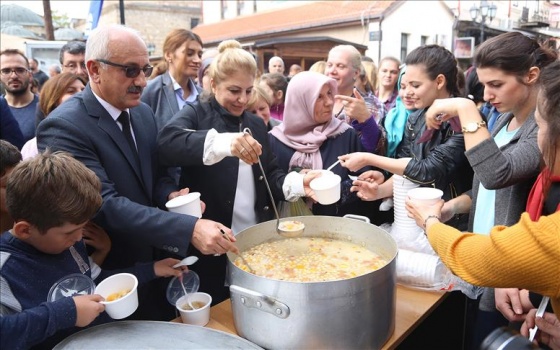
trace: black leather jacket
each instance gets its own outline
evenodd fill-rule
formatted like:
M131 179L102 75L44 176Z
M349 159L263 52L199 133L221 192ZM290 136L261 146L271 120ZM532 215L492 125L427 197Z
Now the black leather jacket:
M431 186L444 191L443 199L448 200L463 193L472 187L473 171L465 155L464 137L462 133L454 131L448 122L444 122L439 130L435 130L430 140L420 144L417 141L426 130L425 117L425 109L412 112L408 118L403 138L397 150L397 158L412 158L404 171L404 177L423 186Z

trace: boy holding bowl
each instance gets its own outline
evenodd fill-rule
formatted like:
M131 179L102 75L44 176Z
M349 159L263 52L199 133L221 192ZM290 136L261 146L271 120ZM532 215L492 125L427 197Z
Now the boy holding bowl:
M107 315L98 316L105 310L102 295L68 295L55 300L49 298L51 288L66 277L89 278L97 282L116 272L102 271L93 261L89 260L82 236L83 227L99 209L102 203L100 181L92 171L66 153L52 153L47 151L36 157L20 163L14 168L7 181L6 192L6 206L14 221L12 229L0 236L0 331L0 348L11 349L28 348L35 345L51 348L65 337L82 327L111 321ZM179 260L169 258L156 262L143 263L123 271L133 273L141 283L160 277L177 276L182 272L171 267Z

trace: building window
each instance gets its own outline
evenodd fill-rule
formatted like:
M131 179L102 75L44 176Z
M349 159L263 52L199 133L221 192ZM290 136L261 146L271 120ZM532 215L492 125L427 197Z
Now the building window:
M401 33L401 47L400 58L401 62L404 62L407 55L408 49L408 42L409 34L405 33Z
M220 1L221 13L221 19L225 19L226 18L227 8L228 8L227 4L228 0L222 0Z
M153 56L155 52L156 46L154 43L149 43L147 44L148 54L149 56Z
M421 46L427 45L428 40L428 36L421 36Z
M243 12L245 5L245 4L244 0L237 0L237 16L240 16Z
M191 26L190 28L192 29L196 27L197 26L198 26L200 19L195 17L191 18Z

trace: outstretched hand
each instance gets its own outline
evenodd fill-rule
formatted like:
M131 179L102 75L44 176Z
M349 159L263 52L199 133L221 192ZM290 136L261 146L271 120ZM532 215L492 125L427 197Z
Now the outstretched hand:
M441 214L442 208L445 202L441 199L436 202L435 204L427 203L421 201L410 199L412 198L407 197L405 201L407 212L408 210L408 217L413 218L416 222L419 227L423 228L426 220L431 214L440 218L441 218Z
M353 181L353 185L350 189L351 192L357 192L357 196L364 201L373 201L381 198L379 195L379 185L383 184L385 180L384 176L381 172L373 170L369 170L360 174L357 180Z
M154 271L156 276L161 277L180 277L182 270L172 267L180 261L180 260L172 258L167 258L154 262Z
M370 159L371 153L365 152L355 152L353 153L346 154L338 157L341 166L346 168L353 172L357 171L362 168L366 166L371 165Z
M321 170L310 170L304 169L299 172L304 175L303 182L305 194L306 197L310 198L314 201L316 202L317 200L315 193L311 188L310 185L311 181L316 178L322 176L322 174Z
M236 254L240 252L234 243L236 239L229 228L219 223L210 220L200 219L196 222L192 237L191 242L199 251L206 255L213 254L221 255L231 251ZM226 233L222 235L222 231Z
M168 196L168 200L174 199L175 198L179 196L183 196L188 194L190 193L190 189L187 187L182 189L181 189L178 191L171 192ZM201 200L200 199L201 212L202 214L205 212L206 204Z

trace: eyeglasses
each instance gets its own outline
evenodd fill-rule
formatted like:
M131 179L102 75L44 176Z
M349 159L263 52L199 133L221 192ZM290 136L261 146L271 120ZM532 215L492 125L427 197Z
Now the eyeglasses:
M79 66L82 70L86 70L86 66L85 62L80 62L79 64L75 63L70 63L63 65L66 68L68 68L72 70L76 70Z
M138 77L141 71L143 72L145 76L150 76L153 70L153 66L149 65L143 66L145 67L141 67L134 65L123 65L108 61L109 60L97 59L96 61L109 65L123 69L125 72L126 77L130 78L134 78Z
M0 73L5 76L8 76L12 74L12 73L16 73L16 75L20 75L20 76L28 72L29 70L26 68L20 67L16 67L18 68L4 68L0 70Z

